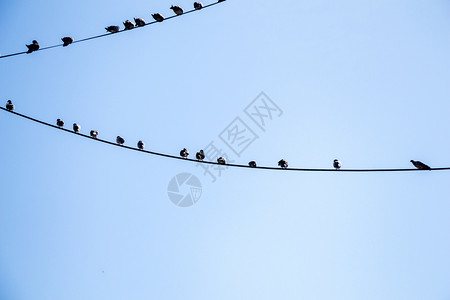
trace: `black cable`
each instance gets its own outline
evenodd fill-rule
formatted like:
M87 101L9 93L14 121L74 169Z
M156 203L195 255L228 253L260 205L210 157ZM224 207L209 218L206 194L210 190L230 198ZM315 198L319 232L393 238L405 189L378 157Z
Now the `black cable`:
M217 165L222 165L216 162L205 161L201 161L194 159L184 158L177 156L161 153L146 150L142 150L133 147L121 145L108 141L92 137L88 135L77 133L71 130L59 127L33 118L16 112L7 110L6 108L0 107L4 111L9 112L16 115L38 123L74 134L93 140L111 145L149 154L154 155L175 159L186 161L208 164ZM272 170L295 171L325 172L396 172L419 171L423 171L416 169L342 169L338 170L334 169L325 169L303 168L285 168L269 167L259 166L255 168L257 169ZM226 164L222 166L235 167L256 169L247 165L230 164ZM430 168L434 171L443 170L450 170L450 167L442 167L440 168Z
M94 36L78 40L73 41L72 44L73 44L86 41L103 37L135 29L143 27L157 23L162 23L157 21L152 21L154 22L146 23L145 25L139 26L134 27L136 28L130 29L124 29L120 30L117 32L113 33L109 32L104 34ZM203 8L198 10L194 9L185 12L181 15L176 15L176 14L165 18L163 22L170 19L181 16L191 13L195 11L200 11L204 9L218 4L225 1L219 1L221 2L217 2L203 6ZM26 52L28 51L22 51L24 52L19 52L0 56L0 59L19 55L28 53ZM59 44L57 45L49 46L38 49L40 50L32 51L34 52L51 49L54 48L63 46L63 44Z

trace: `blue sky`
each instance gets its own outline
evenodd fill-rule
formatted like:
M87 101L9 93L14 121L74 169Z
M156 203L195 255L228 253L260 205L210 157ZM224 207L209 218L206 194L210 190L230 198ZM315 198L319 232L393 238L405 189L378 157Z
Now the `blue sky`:
M372 299L450 299L449 172L374 173L368 174L332 173L299 173L228 169L213 183L196 164L146 155L94 142L28 121L0 111L2 170L0 212L0 299ZM241 117L260 137L239 157L232 157L241 164L254 159L261 165L275 166L282 157L293 167L330 168L335 157L341 160L344 168L409 168L411 159L421 160L433 167L450 166L449 112L450 40L450 5L448 1L236 1L230 0L209 9L137 30L79 44L0 60L0 87L3 103L12 98L18 112L52 123L60 117L70 126L74 122L81 124L83 134L95 128L102 138L113 141L120 134L133 147L140 138L146 142L147 149L176 155L185 146L193 153L213 141L229 152L218 136L234 118ZM43 46L59 43L61 37L70 35L77 39L103 33L104 28L138 16L150 21L152 12L171 16L170 5L193 6L190 1L76 1L1 1L0 6L0 54L25 51L25 44L36 38ZM168 198L167 185L175 175L187 172L199 177L203 188L199 203L189 208L176 207ZM273 120L264 133L242 112L263 91L284 111L282 116Z

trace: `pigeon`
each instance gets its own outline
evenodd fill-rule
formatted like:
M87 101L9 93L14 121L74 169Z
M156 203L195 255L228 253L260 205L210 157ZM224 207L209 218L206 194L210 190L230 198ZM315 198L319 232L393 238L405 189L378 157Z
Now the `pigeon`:
M248 163L249 167L254 168L258 167L257 166L257 165L256 161L251 161Z
M28 53L28 54L33 52L39 50L40 46L38 42L35 39L34 41L33 39L32 44L28 45L25 46L29 49L28 50L26 53Z
M145 143L144 142L140 140L137 144L137 147L141 150L143 150L145 146Z
M65 47L73 43L74 39L71 37L64 37L60 40L62 40L64 44L63 43L63 47Z
M335 159L333 163L333 167L337 170L338 170L340 169L342 165L340 161L336 159Z
M180 6L175 6L177 5L173 6L173 5L169 8L173 10L176 15L182 15L184 11L183 10Z
M164 16L162 14L158 13L154 14L152 14L152 16L157 22L161 22L164 21Z
M117 136L116 140L117 144L122 145L126 142L125 141L122 137L118 136Z
M60 119L59 120L58 118L56 123L58 127L62 128L64 125L64 121Z
M123 22L124 27L125 25L125 30L129 30L134 28L135 26L136 25L132 22L128 20L124 21L126 22Z
M98 131L96 130L91 130L90 132L90 136L93 138L97 139L98 135Z
M419 161L417 161L411 160L411 162L417 169L422 170L431 170L431 168L427 165Z
M184 158L187 158L189 154L189 151L185 148L183 148L180 152L180 156Z
M13 111L15 108L15 106L13 105L11 100L8 100L6 105L6 109L10 111Z
M134 20L136 24L137 27L146 25L146 23L144 19L140 18L134 18Z
M226 163L226 159L222 157L219 157L217 160L218 164L225 165Z
M203 161L205 159L205 155L203 150L200 150L200 151L196 153L196 159L200 161Z
M194 8L195 10L199 10L203 8L203 4L200 2L194 2Z
M113 26L109 26L105 28L108 32L112 33L116 33L120 31L120 30L119 26L111 25Z
M77 133L81 130L81 126L75 123L73 125L73 131Z
M282 159L278 162L278 165L282 168L286 169L288 166L288 162L286 160Z

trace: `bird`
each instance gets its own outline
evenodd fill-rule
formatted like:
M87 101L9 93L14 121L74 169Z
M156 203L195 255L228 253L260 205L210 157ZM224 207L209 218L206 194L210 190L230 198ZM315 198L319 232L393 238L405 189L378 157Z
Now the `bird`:
M200 151L196 153L196 159L200 161L203 161L205 159L205 155L203 150L200 150Z
M25 46L29 49L28 50L26 53L28 54L33 52L39 50L40 46L38 42L35 40L34 40L31 42L33 43Z
M60 119L59 120L58 118L56 123L58 127L62 128L64 125L64 121Z
M173 10L176 15L182 15L184 11L182 7L175 5L174 7L173 5L169 8Z
M116 33L120 31L120 30L119 26L113 25L111 26L109 26L105 28L108 32L112 33Z
M63 47L65 47L73 43L74 39L71 37L64 37L60 39L62 40L64 44L63 43Z
M335 159L333 163L333 167L337 170L338 170L340 169L342 165L340 161L336 159Z
M145 146L145 143L144 142L140 140L139 142L138 140L137 147L141 150L143 150Z
M417 161L411 160L411 162L417 169L422 170L431 170L431 168L427 165L419 161Z
M117 136L116 140L117 144L122 145L126 142L125 141L122 137L118 136Z
M254 168L258 167L257 166L257 165L256 161L251 161L248 163L249 167Z
M282 159L278 162L278 165L282 168L286 169L288 166L288 162L286 160Z
M140 18L134 18L134 20L136 24L137 28L138 26L142 26L146 25L146 23L144 19Z
M194 8L195 10L199 10L203 8L203 4L200 2L194 2Z
M90 136L93 138L97 139L98 135L98 131L96 130L91 130L90 132Z
M161 22L164 21L164 16L162 14L158 13L154 14L152 14L152 16L157 22Z
M135 26L136 25L132 22L128 20L124 21L126 22L123 22L124 27L125 25L125 30L129 30L134 28Z
M222 157L219 157L217 160L218 164L225 165L226 163L226 159Z
M81 130L81 126L75 123L73 125L73 131L77 133Z
M187 158L189 154L189 151L185 148L183 148L180 152L180 156L184 158Z
M8 100L6 105L6 109L10 111L13 111L15 108L15 106L13 105L11 100Z

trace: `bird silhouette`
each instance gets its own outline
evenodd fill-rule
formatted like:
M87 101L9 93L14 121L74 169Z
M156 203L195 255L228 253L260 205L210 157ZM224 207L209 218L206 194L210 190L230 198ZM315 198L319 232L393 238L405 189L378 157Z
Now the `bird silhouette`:
M124 27L125 25L125 30L129 30L134 28L135 26L136 25L132 22L128 20L124 21L126 22L123 22Z
M29 49L28 50L26 53L28 54L33 52L39 50L40 46L38 42L35 40L33 40L31 44L25 46Z
M60 119L59 120L58 118L56 123L58 127L62 128L64 125L64 121Z
M169 8L173 10L176 15L182 15L184 11L183 11L182 7L175 5L174 7L173 5Z
M121 136L117 136L116 141L117 144L122 145L126 142L125 141Z
M219 157L217 160L218 164L223 165L227 164L226 163L226 159L222 157Z
M81 126L75 123L73 125L73 131L77 133L81 130Z
M431 170L431 168L427 165L421 162L422 161L416 161L412 160L410 161L417 169L422 170Z
M105 28L108 32L112 33L116 33L120 31L120 30L119 26L113 25L111 26L109 26Z
M339 160L335 159L333 163L333 167L337 170L339 170L342 166L341 162Z
M137 147L141 150L143 150L145 146L145 143L144 142L140 140L139 142L138 140Z
M203 4L200 2L194 2L194 8L195 10L199 10L203 8Z
M205 159L205 155L203 150L200 150L200 151L196 153L196 159L200 161L203 161Z
M152 16L157 22L161 22L164 21L164 16L162 14L158 13L154 14L152 14Z
M189 154L189 151L185 148L183 148L180 152L180 156L184 158L187 158Z
M74 39L71 37L64 37L61 39L63 42L63 47L65 47L73 43Z
M252 168L256 168L257 166L257 165L256 161L251 161L247 164Z
M286 160L282 159L278 162L278 166L280 166L282 168L286 169L288 166L288 162Z
M15 106L13 105L11 100L8 100L6 105L6 109L10 111L13 111L15 108Z
M93 138L97 139L98 135L98 131L96 130L91 130L90 132L90 136Z
M146 25L146 23L144 19L140 18L134 18L134 20L136 24L136 26L142 26Z

